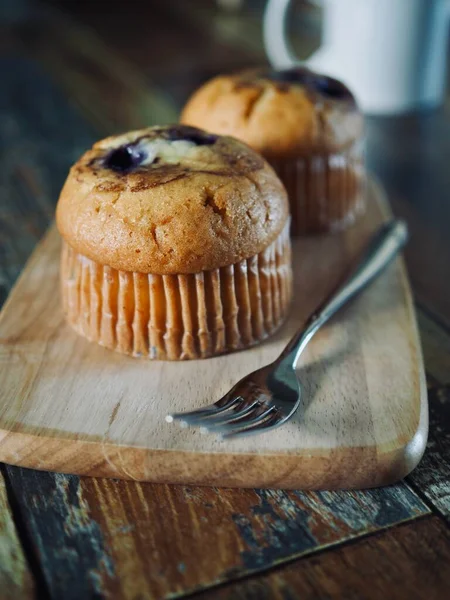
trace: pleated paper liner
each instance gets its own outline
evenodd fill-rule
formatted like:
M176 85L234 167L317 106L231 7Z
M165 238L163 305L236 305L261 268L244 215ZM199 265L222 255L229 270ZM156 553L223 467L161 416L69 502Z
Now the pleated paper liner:
M146 274L121 271L97 263L77 253L68 244L63 243L61 262L62 299L67 320L78 333L108 348L127 354L155 359L177 360L203 358L251 346L263 340L278 328L287 315L292 293L291 251L288 222L278 238L261 253L233 265L193 274L168 275Z
M299 235L341 230L352 224L365 209L365 196L366 178L360 151L354 149L346 153L340 153L280 160L270 160L271 164L283 182L288 192L292 220L291 235Z

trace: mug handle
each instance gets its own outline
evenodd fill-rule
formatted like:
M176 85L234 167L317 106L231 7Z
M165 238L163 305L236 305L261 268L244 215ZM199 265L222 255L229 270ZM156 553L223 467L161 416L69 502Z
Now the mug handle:
M276 68L288 68L301 63L294 54L291 49L285 34L285 26L290 0L268 0L264 14L263 21L263 34L264 44L270 63ZM319 65L322 58L325 48L321 48L313 54L317 55ZM445 0L447 15L450 21L450 0ZM321 6L324 0L311 0L316 4Z
M300 63L293 53L285 36L285 24L290 0L268 0L264 14L263 23L263 35L265 48L270 62L275 68L288 68Z

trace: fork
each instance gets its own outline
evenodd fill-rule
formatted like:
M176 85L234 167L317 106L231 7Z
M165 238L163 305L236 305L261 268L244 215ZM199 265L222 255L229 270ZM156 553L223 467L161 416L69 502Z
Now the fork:
M405 244L408 237L407 227L403 221L394 220L380 227L373 237L360 260L326 300L307 320L304 326L296 332L280 355L274 362L251 373L239 381L231 390L215 403L199 410L170 414L165 417L168 424L177 421L183 426L199 426L202 433L216 433L224 440L268 431L283 424L291 418L299 407L301 398L301 385L295 370L304 349L314 335L338 310L372 281L391 261Z

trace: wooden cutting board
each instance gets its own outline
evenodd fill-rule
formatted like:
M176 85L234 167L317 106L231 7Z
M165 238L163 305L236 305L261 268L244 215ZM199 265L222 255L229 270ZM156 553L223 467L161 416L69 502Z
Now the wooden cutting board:
M155 362L125 357L83 340L65 324L61 310L58 283L59 236L53 226L33 254L4 307L0 317L0 461L22 466L78 474L164 482L230 486L314 489L357 488L386 484L402 478L418 464L427 441L428 415L424 371L411 294L401 259L396 262L316 336L306 350L298 374L304 386L304 403L294 418L278 430L245 439L228 442L165 422L166 413L196 408L220 398L239 378L276 357L295 330L335 284L356 255L389 211L380 188L370 183L368 213L355 227L342 234L294 241L295 298L290 319L274 337L256 348L212 359L175 363Z

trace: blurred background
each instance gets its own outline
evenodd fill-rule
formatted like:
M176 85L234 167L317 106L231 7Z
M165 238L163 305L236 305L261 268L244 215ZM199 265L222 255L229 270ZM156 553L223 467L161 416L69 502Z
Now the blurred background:
M218 73L268 64L263 35L263 15L267 3L263 0L0 0L0 146L3 166L0 175L1 228L10 241L0 255L5 281L0 283L0 299L19 272L25 259L53 216L54 205L70 164L96 139L124 130L176 120L183 104L195 88ZM406 253L417 302L432 306L436 316L448 324L450 312L450 244L447 240L450 221L450 167L450 107L447 92L440 107L415 106L410 110L367 117L366 149L368 168L384 183L395 213L408 220L413 240ZM334 3L340 9L352 1L345 35L350 41L360 30L360 8L371 2L375 17L383 7L390 46L372 37L376 22L365 16L364 44L350 49L366 67L360 77L370 82L375 59L382 75L388 69L394 85L405 74L401 67L395 69L395 59L401 58L394 41L428 19L435 19L434 26L445 30L442 54L448 56L448 22L433 9L441 0L361 0L292 0L288 20L288 36L295 54L303 60L320 46L324 25L323 1ZM429 76L434 36L417 37L413 51L412 72L420 68L419 84ZM401 30L393 27L395 9L401 3L404 16ZM415 22L409 20L408 6L424 11Z

